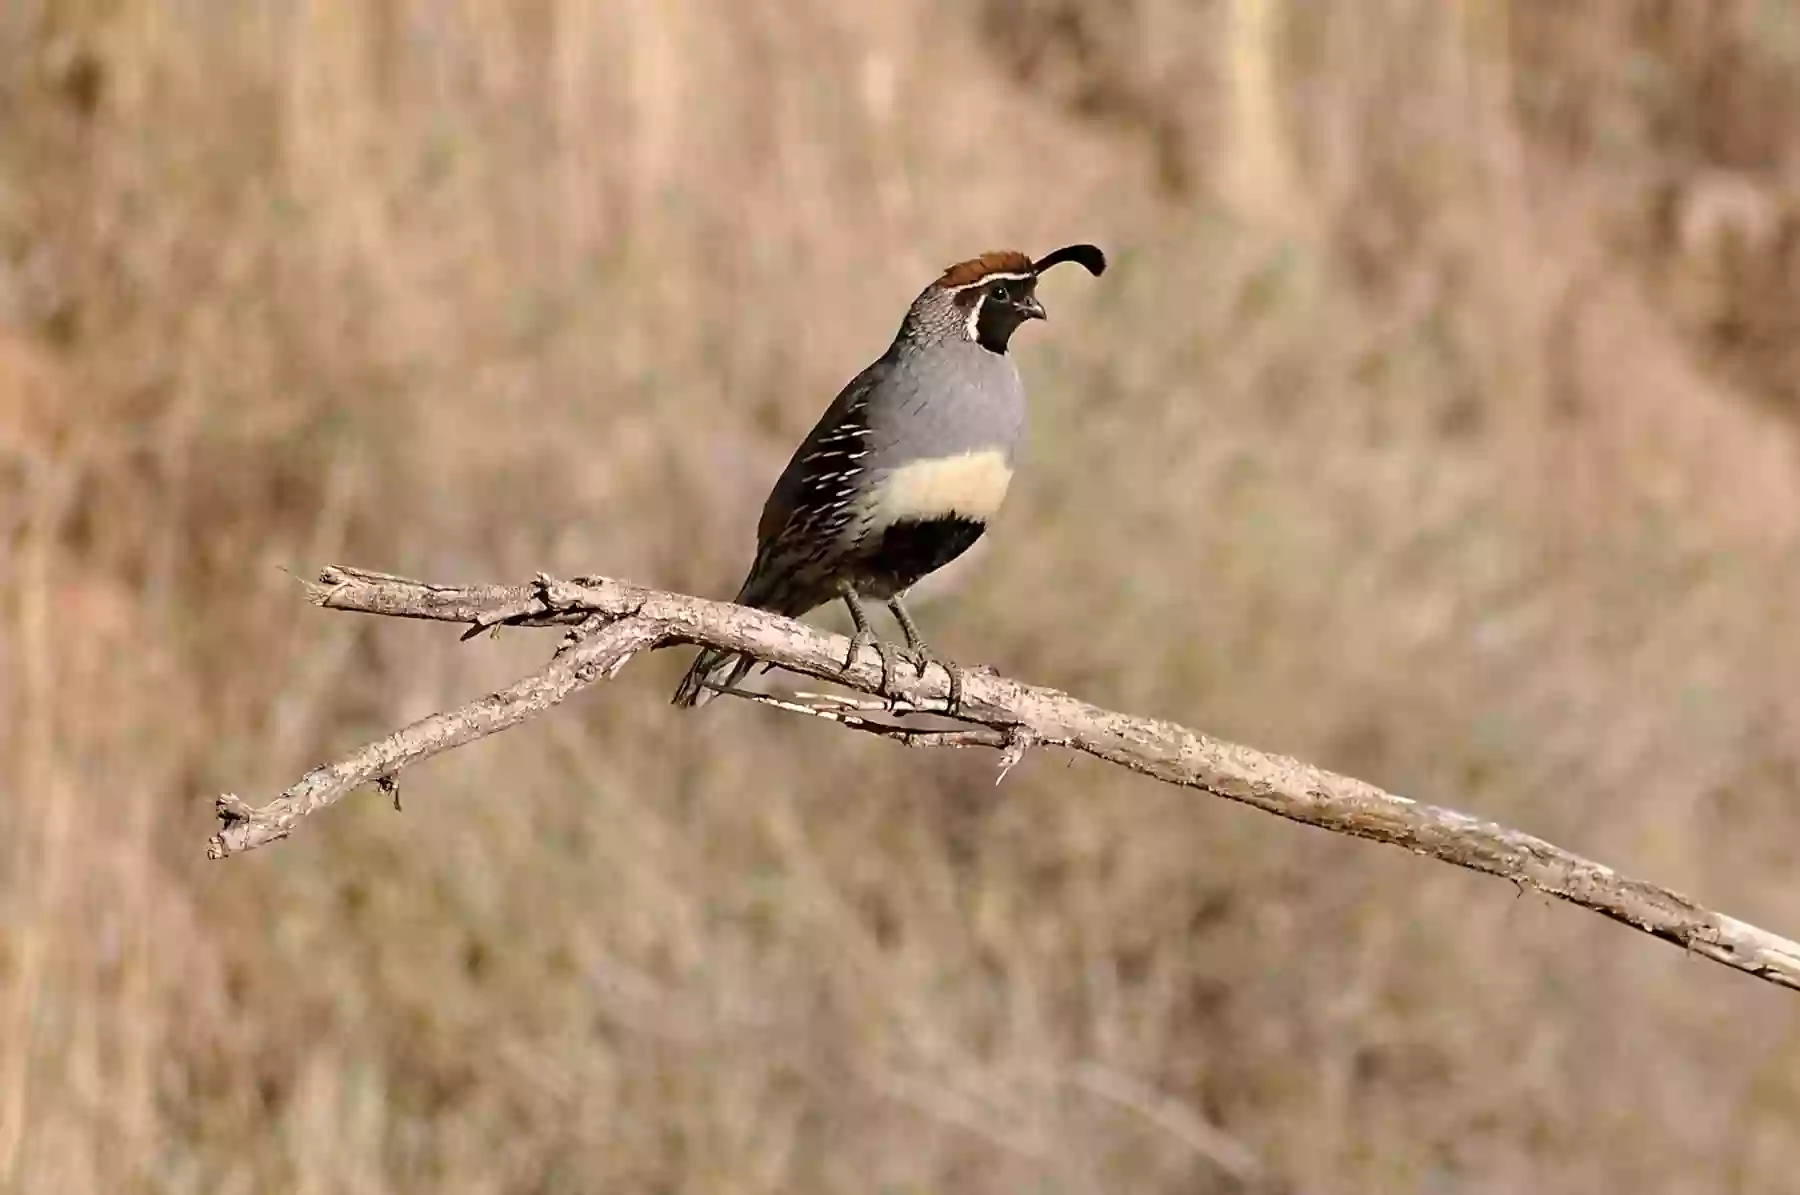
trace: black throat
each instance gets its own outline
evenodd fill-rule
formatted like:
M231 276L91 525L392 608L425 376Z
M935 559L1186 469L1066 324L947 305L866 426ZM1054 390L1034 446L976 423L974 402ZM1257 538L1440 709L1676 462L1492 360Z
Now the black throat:
M1010 337L1024 321L1017 310L1008 304L978 299L980 307L976 322L976 341L985 349L1000 354L1007 353Z
M997 300L987 295L984 289L972 287L956 296L956 303L966 322L969 309L975 309L974 339L981 347L997 354L1006 354L1011 336L1025 320L1025 316L1010 302Z

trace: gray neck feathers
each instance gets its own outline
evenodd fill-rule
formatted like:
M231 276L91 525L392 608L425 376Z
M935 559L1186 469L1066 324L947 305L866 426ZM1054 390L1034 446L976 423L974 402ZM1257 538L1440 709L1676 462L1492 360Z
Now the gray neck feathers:
M903 343L922 346L949 341L967 341L967 312L955 303L955 294L934 284L920 293L910 306L896 338L896 345Z
M898 336L890 356L892 372L886 385L892 401L869 412L877 448L897 453L900 458L950 455L998 448L1010 458L1020 435L1025 411L1023 386L1011 356L990 352L967 338L961 309L951 307L957 325L945 330L941 313L932 312L935 323L920 325L925 334Z

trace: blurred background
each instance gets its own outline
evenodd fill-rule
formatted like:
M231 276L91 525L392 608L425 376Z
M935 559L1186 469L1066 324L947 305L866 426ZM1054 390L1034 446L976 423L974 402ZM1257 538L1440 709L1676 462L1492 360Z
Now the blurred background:
M297 581L337 560L446 582L597 572L718 597L735 591L765 489L836 388L885 347L910 299L946 264L986 249L1100 242L1115 268L1046 281L1050 317L1017 345L1034 407L1025 464L995 535L914 606L947 655L1314 762L1522 828L1781 932L1800 932L1800 10L1782 0L1356 0L619 1L500 6L456 0L9 0L0 27L0 1190L24 1192L1791 1192L1800 1159L1800 1025L1793 996L1509 885L1045 752L995 788L992 754L924 754L725 701L685 718L664 704L687 653L663 652L546 718L408 772L405 814L361 793L277 847L217 865L202 858L219 790L264 801L310 766L536 667L555 638L527 631L459 646L454 629L315 611Z

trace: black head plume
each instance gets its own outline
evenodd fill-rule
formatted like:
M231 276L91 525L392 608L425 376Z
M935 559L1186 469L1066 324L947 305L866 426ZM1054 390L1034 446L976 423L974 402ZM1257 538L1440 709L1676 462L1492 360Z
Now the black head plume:
M1099 248L1090 244L1076 244L1060 248L1032 264L1032 272L1039 275L1049 268L1067 261L1073 261L1083 266L1093 276L1100 276L1106 268L1106 258Z

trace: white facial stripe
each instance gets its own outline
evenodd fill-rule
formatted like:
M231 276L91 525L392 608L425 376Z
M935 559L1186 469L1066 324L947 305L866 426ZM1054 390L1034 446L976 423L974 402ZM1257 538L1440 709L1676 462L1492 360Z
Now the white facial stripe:
M984 287L995 281L1023 281L1035 278L1035 274L1025 273L991 273L976 281L951 289L952 294L973 288ZM972 306L965 322L965 333L968 340L973 341L978 340L978 327L982 308L987 299L987 294L983 293Z
M984 286L994 281L1020 281L1032 279L1037 276L1033 273L990 273L976 280L957 287L948 288L953 294L972 288Z
M887 472L874 489L872 500L874 521L879 527L905 520L926 520L955 515L986 521L999 511L1013 474L1003 451L991 449L947 457L917 460Z

